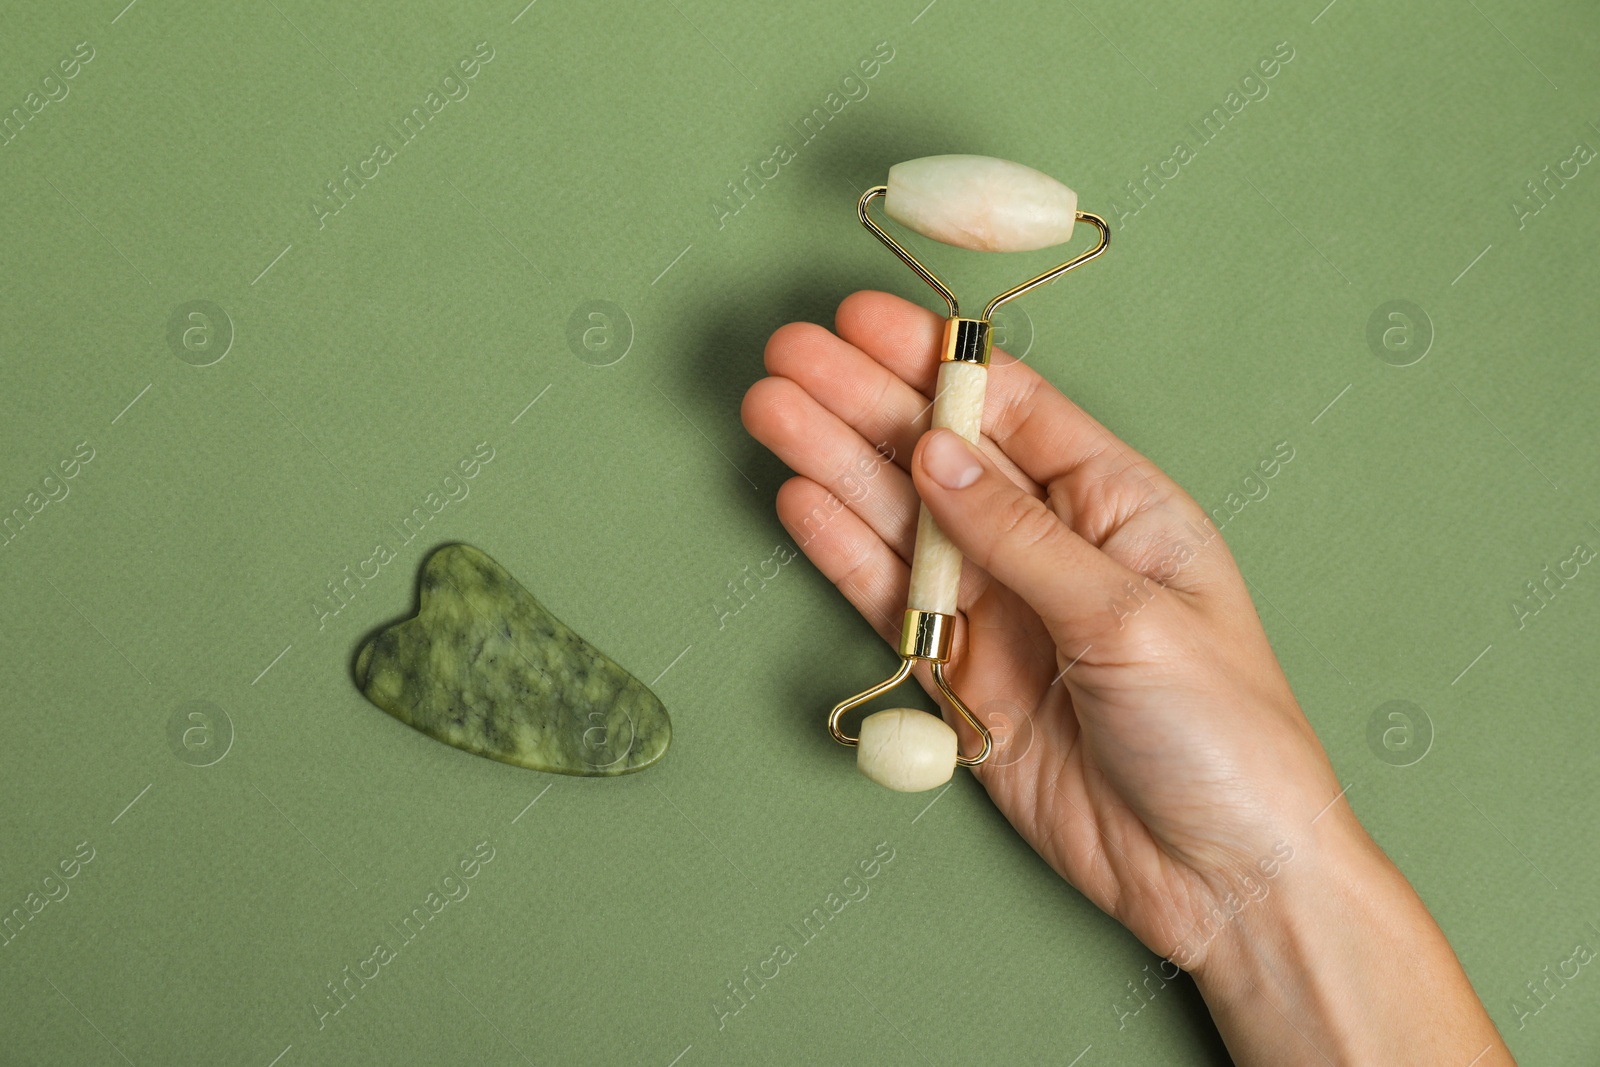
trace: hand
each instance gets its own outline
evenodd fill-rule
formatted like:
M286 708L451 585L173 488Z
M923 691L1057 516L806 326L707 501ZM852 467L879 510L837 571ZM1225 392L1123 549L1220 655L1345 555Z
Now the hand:
M996 351L991 367L980 448L929 426L941 317L889 294L861 291L840 304L834 333L798 322L775 331L764 353L769 376L750 388L742 408L746 428L797 473L777 494L778 517L808 556L893 646L905 604L919 498L966 557L949 678L971 708L1017 708L993 756L973 772L1005 816L1055 870L1153 950L1194 974L1235 1056L1244 1061L1451 1061L1511 1062L1447 944L1408 884L1361 828L1271 649L1237 566L1207 514L1175 483L1026 366ZM923 664L916 673L971 753L980 745L973 732L939 697ZM1408 956L1417 969L1383 983L1397 953Z

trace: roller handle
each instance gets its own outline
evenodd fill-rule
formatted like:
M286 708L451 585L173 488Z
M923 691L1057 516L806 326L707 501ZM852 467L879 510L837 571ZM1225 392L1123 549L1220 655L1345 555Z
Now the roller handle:
M934 521L926 506L922 504L919 513L907 608L955 615L963 558L961 553ZM938 372L932 426L952 430L976 446L980 437L988 368L981 364L956 361L943 361Z

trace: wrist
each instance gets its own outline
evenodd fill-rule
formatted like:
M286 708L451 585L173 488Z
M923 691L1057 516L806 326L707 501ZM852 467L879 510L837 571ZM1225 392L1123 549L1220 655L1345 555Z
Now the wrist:
M1384 936L1387 916L1404 904L1387 874L1391 866L1360 826L1351 819L1323 827L1312 827L1292 841L1293 855L1263 897L1227 921L1206 944L1202 960L1192 974L1209 1002L1231 1003L1257 1000L1270 991L1294 989L1297 998L1325 1011L1332 1007L1323 1002L1336 998L1336 990L1322 988L1333 976L1332 960L1344 954L1339 935L1360 930L1363 941ZM1319 822L1331 822L1333 812Z
M1390 1063L1448 1061L1447 1052L1465 1063L1502 1044L1443 935L1408 882L1365 831L1346 805L1336 805L1292 842L1293 852L1261 897L1235 913L1209 941L1193 975L1238 1062ZM1510 1061L1491 1054L1477 1061L1479 1067Z

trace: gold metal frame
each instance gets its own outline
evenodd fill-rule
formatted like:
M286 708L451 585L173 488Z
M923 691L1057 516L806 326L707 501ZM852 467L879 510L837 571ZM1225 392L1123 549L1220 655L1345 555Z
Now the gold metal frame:
M909 675L918 660L930 661L935 684L982 739L982 748L975 757L957 756L957 764L964 766L975 766L985 761L993 750L991 734L949 685L944 675L944 666L949 658L953 640L955 617L947 614L908 608L904 613L899 648L901 662L895 672L884 681L835 705L828 718L828 728L834 739L845 746L857 746L859 738L845 733L840 724L842 715L895 687Z
M1078 211L1075 216L1078 221L1087 222L1099 229L1100 238L1095 247L994 297L984 309L981 320L988 322L1001 305L1038 287L1049 283L1071 270L1101 255L1109 246L1109 227L1101 217L1091 213ZM927 268L870 217L868 207L872 200L887 193L887 186L876 186L864 192L858 203L858 215L862 224L935 290L949 305L951 320L960 318L959 303L953 292Z
M987 304L980 319L962 318L955 293L869 216L870 201L887 193L887 186L876 186L864 192L857 205L861 223L944 299L950 311L940 360L988 364L991 345L992 316L1001 305L1050 282L1102 254L1109 245L1109 229L1103 218L1088 212L1076 212L1076 220L1091 223L1101 234L1095 247L996 296ZM982 739L982 748L975 757L957 756L958 765L970 767L983 763L993 750L992 735L948 684L943 670L950 657L955 621L954 615L908 608L904 614L898 651L902 662L887 679L835 705L828 718L828 729L835 740L846 746L858 746L859 737L846 734L840 724L843 715L900 684L919 660L930 662L934 684Z

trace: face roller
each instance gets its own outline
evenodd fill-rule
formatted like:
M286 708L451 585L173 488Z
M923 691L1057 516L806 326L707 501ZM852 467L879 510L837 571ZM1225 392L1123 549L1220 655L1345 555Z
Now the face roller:
M1018 163L982 156L942 154L891 166L887 185L870 188L859 198L858 215L863 225L941 295L950 308L940 356L932 426L947 428L976 444L980 435L994 312L1005 303L1049 282L1106 251L1110 230L1100 216L1078 211L1075 191L1046 175ZM827 724L835 741L857 748L858 768L875 782L898 791L922 791L949 781L956 765L977 766L993 751L991 734L947 683L943 669L950 657L962 556L937 526L924 504L919 513L908 599L898 649L901 663L888 679L835 705ZM1095 247L994 297L978 319L962 317L953 292L869 216L869 204L882 196L886 215L909 229L937 241L972 250L1006 252L1035 250L1066 243L1077 220L1092 224L1101 234ZM955 731L941 719L913 709L897 708L876 712L862 720L858 737L851 737L840 727L843 715L903 682L919 660L931 662L933 682L983 741L976 755L961 756Z

